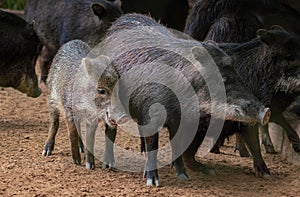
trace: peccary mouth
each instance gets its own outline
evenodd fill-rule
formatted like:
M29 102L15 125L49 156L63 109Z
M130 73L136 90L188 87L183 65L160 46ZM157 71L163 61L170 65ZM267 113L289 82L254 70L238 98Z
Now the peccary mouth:
M108 112L106 112L106 119L109 124L109 126L115 127L116 125L117 127L117 122L112 118L110 116Z
M122 124L126 123L129 119L129 116L127 114L123 114L119 115L116 119L112 118L109 114L109 112L106 112L106 119L109 123L111 127L112 126L114 127L118 125L118 124Z
M29 85L28 82L25 81L25 79L21 79L21 81L16 88L18 90L21 92L26 94L27 96L35 98L39 97L41 95L42 91L38 86L34 86L34 85L30 83Z

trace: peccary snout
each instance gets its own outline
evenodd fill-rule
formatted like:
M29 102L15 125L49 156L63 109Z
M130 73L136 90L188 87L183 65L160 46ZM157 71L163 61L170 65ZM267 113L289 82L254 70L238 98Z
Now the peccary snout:
M29 78L31 79L25 78L27 79L22 79L20 83L20 84L15 88L21 92L26 94L27 96L35 98L40 96L42 92L42 90L38 87L37 80L36 76L34 76L35 78L33 79Z
M265 108L264 111L260 112L258 116L258 120L259 120L261 125L263 125L263 126L268 124L269 121L271 116L271 112L270 108Z

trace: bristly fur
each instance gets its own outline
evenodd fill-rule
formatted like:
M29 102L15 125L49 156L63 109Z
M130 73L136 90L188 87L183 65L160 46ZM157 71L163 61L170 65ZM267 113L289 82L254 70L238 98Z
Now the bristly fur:
M0 10L0 54L0 68L1 72L0 77L0 86L5 87L12 87L22 92L27 94L29 96L33 96L35 91L38 87L37 79L35 71L35 63L39 53L41 49L40 44L38 37L34 31L32 25L27 23L24 19L13 14Z
M126 71L133 71L131 76L120 81L124 84L120 89L125 97L130 98L128 103L121 103L128 106L127 112L137 118L138 124L143 126L153 120L156 125L140 132L146 132L147 135L143 150L157 150L158 133L153 129L163 126L168 128L171 137L176 134L178 127L181 123L191 126L198 122L197 131L192 143L188 145L190 149L197 150L203 141L208 129L212 114L212 110L211 106L216 106L217 113L227 111L225 117L213 117L212 121L220 118L246 122L261 121L261 115L265 113L266 109L258 100L242 83L236 72L232 66L232 61L227 54L215 45L207 43L202 43L184 36L175 33L157 23L152 19L146 16L135 14L129 14L121 17L114 22L107 35L99 47L99 53L110 58L113 66L122 79ZM208 88L208 81L216 85L219 79L222 79L221 83L225 85L226 101L219 100L212 102ZM167 116L165 121L159 116L150 116L149 108L156 103L159 103L164 106ZM178 102L178 98L175 97L177 92L172 92L169 87L159 83L161 79L164 80L175 86L180 93L189 98L182 103ZM190 91L183 82L182 78L174 74L175 69L187 79L189 87L192 86L194 93L190 96ZM185 138L189 136L195 129L185 129L180 143L187 142ZM173 72L159 69L161 65L167 65ZM156 163L156 158L152 158L149 156L147 161ZM216 67L211 64L208 57L213 59ZM221 87L214 86L215 89L221 92ZM170 143L175 143L172 147L177 148L176 143L172 141ZM200 114L200 118L195 115L195 112ZM180 120L182 113L186 114ZM149 83L148 79L154 79ZM198 102L194 102L195 97ZM149 131L156 132L150 134ZM183 163L177 164L177 167ZM195 69L198 64L199 68ZM134 91L130 91L133 87Z
M299 37L287 32L278 30L269 30L268 36L270 41L265 41L270 43L266 44L258 38L252 39L254 40L239 45L233 44L219 44L220 47L234 59L234 67L243 81L246 87L250 89L253 94L263 103L266 105L270 105L271 99L278 89L287 91L287 87L291 88L291 92L299 89L299 77L295 73L299 73L298 69L299 62L298 58L300 57L298 51L300 44Z
M256 36L256 30L265 27L260 19L256 14L256 10L261 7L269 7L273 5L275 1L269 0L204 0L200 0L195 3L192 9L191 13L188 18L186 23L185 32L186 33L196 39L201 41L208 40L213 40L219 42L245 42L250 40Z

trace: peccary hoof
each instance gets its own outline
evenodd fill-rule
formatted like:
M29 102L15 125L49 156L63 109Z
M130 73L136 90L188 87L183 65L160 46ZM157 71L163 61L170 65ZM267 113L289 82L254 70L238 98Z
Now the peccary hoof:
M86 162L86 169L90 170L95 168L95 164L93 163Z
M153 186L160 187L161 185L159 181L158 174L157 170L150 170L152 171L148 171L144 173L144 177L146 178L146 185L149 186Z
M263 178L267 178L271 177L271 176L270 172L265 164L263 164L259 166L254 166L256 176L263 177Z
M74 164L79 165L81 164L81 158L79 157L74 158L74 156L72 159Z
M114 168L114 164L110 163L107 163L103 162L102 167L102 169L113 169Z
M106 169L107 168L111 169L113 168L115 163L114 156L113 154L105 154L104 157L102 167L102 169Z
M51 143L47 142L42 153L43 156L50 156L51 155L53 150L54 150L54 144L52 141Z
M176 174L177 178L181 181L183 181L190 180L189 176L185 173L178 173L180 174Z

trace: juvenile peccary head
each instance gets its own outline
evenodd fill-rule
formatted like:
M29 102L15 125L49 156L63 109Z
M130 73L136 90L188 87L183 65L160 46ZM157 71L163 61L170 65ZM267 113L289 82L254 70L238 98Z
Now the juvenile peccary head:
M221 110L221 114L224 109L226 112L225 119L230 120L242 122L253 123L258 122L264 125L268 123L271 115L270 109L265 107L243 84L240 78L232 67L232 59L225 53L221 50L217 48L217 44L213 42L207 43L206 48L211 56L218 67L220 73L225 87L227 103L223 104L218 102L216 105L217 106L216 110ZM197 51L197 47L192 50L194 56L197 61L202 62L201 55L199 55L200 51Z
M125 113L119 105L112 105L112 97L114 88L118 79L118 78L114 70L110 66L110 59L106 56L98 56L96 57L89 58L84 58L82 61L83 66L85 67L88 74L92 81L94 81L93 84L96 84L95 90L96 90L95 94L95 98L94 100L98 117L98 118L103 120L111 127L115 127L119 123L123 123L127 117Z

